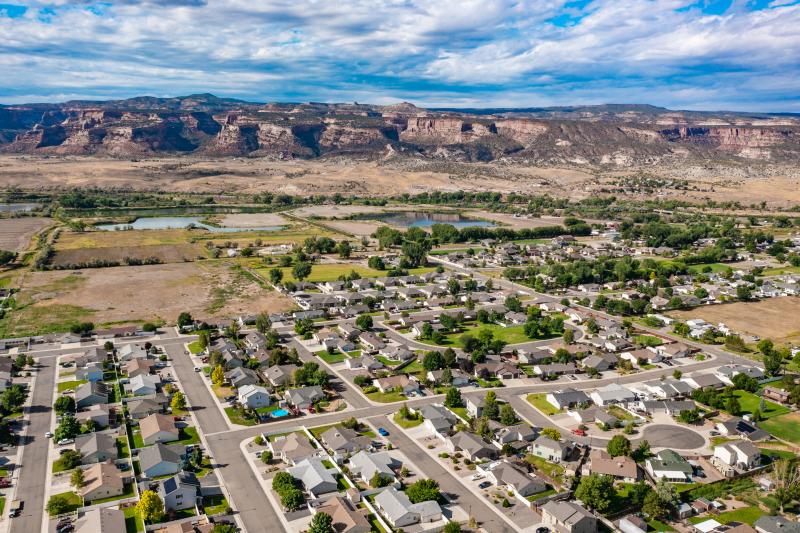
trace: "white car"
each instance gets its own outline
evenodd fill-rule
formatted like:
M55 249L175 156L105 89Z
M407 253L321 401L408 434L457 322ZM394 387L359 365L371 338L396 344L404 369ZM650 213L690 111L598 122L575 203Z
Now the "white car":
M49 431L45 433L45 437L47 438L51 438L53 437L53 433Z
M70 438L66 438L58 441L57 444L61 446L66 445L72 444L76 441L75 440Z
M483 479L484 478L484 474L480 473L476 473L472 475L470 479L474 481L477 480Z

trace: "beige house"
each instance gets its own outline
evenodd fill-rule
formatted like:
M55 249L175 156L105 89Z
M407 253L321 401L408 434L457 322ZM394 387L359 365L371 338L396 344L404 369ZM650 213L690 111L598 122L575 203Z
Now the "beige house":
M151 445L160 442L170 442L179 439L179 431L171 417L163 414L155 413L141 420L139 424L141 436L145 445Z
M560 533L595 533L597 530L597 520L595 516L579 504L569 501L550 501L541 507L543 524Z
M84 484L78 491L80 496L87 502L99 499L121 496L124 492L124 482L123 473L111 462L105 463L97 463L84 470Z
M366 510L357 509L350 501L340 496L335 496L319 507L315 509L315 513L323 512L332 517L332 528L338 533L368 533L372 530L371 526L365 516Z

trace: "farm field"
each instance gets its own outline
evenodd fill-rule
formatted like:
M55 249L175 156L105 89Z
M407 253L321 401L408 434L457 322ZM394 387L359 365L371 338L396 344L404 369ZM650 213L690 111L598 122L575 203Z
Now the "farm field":
M216 316L236 316L244 313L277 312L292 308L292 303L288 299L276 292L263 289L240 269L234 268L226 261L208 261L203 262L105 268L65 271L29 272L23 279L17 309L0 321L0 335L13 336L66 331L76 322L87 321L108 324L139 323L145 321L174 321L181 312L188 309L201 319Z
M23 217L19 218L12 218L0 219L0 249L19 252L27 249L33 236L40 231L52 224L53 220L48 218L28 217Z
M365 266L353 263L336 263L332 264L313 264L311 274L305 281L312 282L321 282L337 280L341 276L345 276L354 271L364 278L382 277L387 275L387 271L376 270ZM292 274L292 267L283 267L283 281L297 281ZM434 267L423 267L409 270L409 274L419 274L434 271ZM269 277L269 271L272 268L263 267L255 270L265 277Z
M779 297L755 302L739 302L728 304L705 306L691 310L669 312L669 316L682 320L694 318L701 318L712 324L724 323L733 330L765 338L769 338L778 343L785 343L800 340L800 325L796 319L800 314L800 298L794 297Z

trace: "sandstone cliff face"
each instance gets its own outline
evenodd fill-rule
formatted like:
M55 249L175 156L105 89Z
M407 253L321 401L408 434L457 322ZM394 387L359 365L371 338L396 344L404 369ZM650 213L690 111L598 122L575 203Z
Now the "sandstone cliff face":
M412 117L408 119L406 129L400 133L400 140L422 144L458 144L471 141L484 136L496 134L497 130L493 123L489 124L475 123L453 118Z
M792 129L788 128L726 127L681 127L660 131L665 138L673 142L692 143L709 146L721 151L734 154L740 157L752 159L770 159L775 154L796 153L800 139L800 135Z

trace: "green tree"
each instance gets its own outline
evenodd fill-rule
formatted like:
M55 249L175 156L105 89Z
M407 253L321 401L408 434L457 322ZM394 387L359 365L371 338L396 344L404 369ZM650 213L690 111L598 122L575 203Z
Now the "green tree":
M54 433L54 438L57 442L63 439L73 439L80 433L80 425L76 418L70 414L66 414L62 418Z
M265 464L270 464L273 458L273 454L270 450L266 450L261 452L261 456L260 457L261 461Z
M545 436L554 440L558 441L561 439L561 435L558 429L549 427L542 429L541 433Z
M352 249L349 241L343 240L338 243L337 248L338 253L341 258L349 258L352 252Z
M183 328L192 325L194 321L191 314L188 312L181 312L178 318L177 322L178 328Z
M176 412L185 410L187 406L187 403L185 395L182 392L178 391L173 394L170 405L174 413Z
M425 501L438 501L440 498L440 492L438 482L431 479L421 479L408 486L405 491L406 495L412 503L419 503Z
M213 370L211 374L212 383L217 386L221 386L223 383L225 378L224 373L224 369L221 365L217 365Z
M141 519L148 523L152 523L159 522L164 515L164 504L159 495L155 492L151 490L146 490L142 492L139 502L136 505L136 509Z
M484 406L482 411L482 415L487 418L491 420L497 420L499 416L499 409L496 398L496 394L494 390L489 390L486 394L484 400Z
M602 513L608 509L612 502L612 495L614 494L613 483L613 478L605 475L591 474L592 475L582 477L575 492L575 497L583 502L589 509L596 510Z
M667 515L668 511L668 507L663 503L656 492L651 491L646 494L642 504L642 512L652 519L659 519Z
M282 281L283 277L283 269L275 267L269 271L269 276L270 282L274 285L278 285Z
M774 463L773 470L770 475L770 479L774 482L775 486L773 496L779 504L781 513L784 513L784 506L795 499L800 498L800 471L794 461L786 459L780 459Z
M363 331L370 331L373 327L373 317L368 314L362 314L357 317L356 322L356 326Z
M75 468L72 473L70 478L70 482L72 486L76 489L80 489L84 484L85 480L84 479L84 471L80 468Z
M332 517L324 512L317 512L313 517L308 530L308 533L334 533L335 531L332 525Z
M567 344L573 344L574 342L574 336L575 338L574 330L570 328L566 328L564 331L563 336L563 341Z
M238 533L238 528L232 524L224 522L219 522L214 525L210 533Z
M55 402L53 407L55 411L58 415L62 415L67 412L75 412L76 406L74 399L70 396L63 395L58 397Z
M629 440L622 435L615 435L609 442L607 446L607 451L612 457L623 456L629 456L631 453L631 444Z
M451 387L447 389L445 401L445 405L450 408L461 407L463 403L460 391L456 387Z
M69 496L65 494L58 494L51 496L46 505L46 509L51 517L63 514L74 509L73 505L70 501Z
M305 279L311 274L312 270L312 265L307 262L299 262L295 264L292 270L293 277L299 281L303 281Z
M765 369L765 373L770 376L775 376L779 374L781 370L783 362L780 352L772 349L763 355L763 361Z
M436 351L430 351L425 354L423 361L423 367L427 370L432 371L442 369L445 365L445 361L444 357L440 352Z
M515 412L513 408L510 404L506 403L501 406L500 411L500 421L503 425L508 426L513 425L517 423L518 419Z
M448 522L444 527L442 531L444 533L461 533L462 529L461 530L461 525L457 522Z

